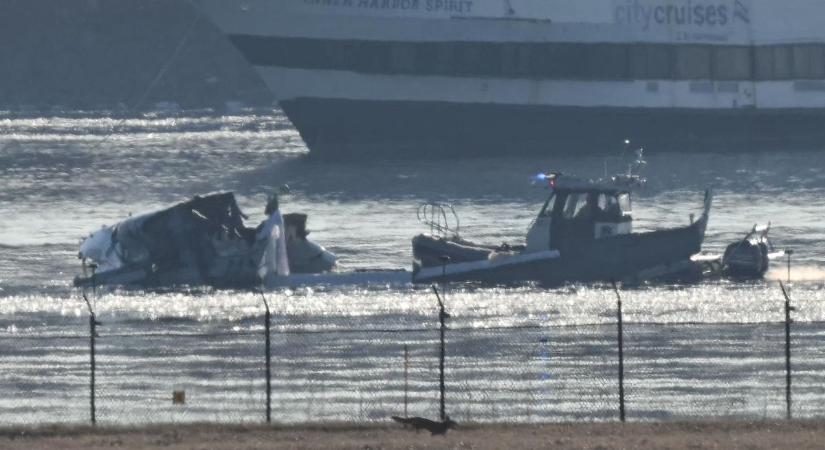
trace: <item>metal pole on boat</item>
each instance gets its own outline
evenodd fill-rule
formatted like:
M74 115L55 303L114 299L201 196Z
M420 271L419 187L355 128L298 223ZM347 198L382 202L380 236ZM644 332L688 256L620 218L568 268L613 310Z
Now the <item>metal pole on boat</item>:
M270 336L271 318L271 314L269 306L261 286L260 292L265 308L265 348L266 374L266 422L271 424L271 340Z
M440 324L440 358L439 362L440 378L439 377L440 385L440 417L442 422L446 420L445 403L445 319L451 316L446 311L438 290L435 286L431 286L434 292L438 301L440 310L439 316Z
M780 284L785 300L785 340L786 372L786 418L791 421L792 415L792 396L791 391L792 383L791 350L791 331L790 326L792 322L791 313L795 308L790 304L791 300L789 291L780 280Z
M615 280L611 281L617 300L618 338L618 356L619 396L620 418L621 422L625 422L625 407L624 384L623 344L623 327L622 304L621 296L616 283Z

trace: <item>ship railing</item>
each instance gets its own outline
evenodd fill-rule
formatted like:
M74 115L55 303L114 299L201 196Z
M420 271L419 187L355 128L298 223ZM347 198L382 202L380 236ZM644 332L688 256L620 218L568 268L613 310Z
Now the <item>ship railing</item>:
M444 238L453 237L459 237L460 233L460 221L453 205L444 203L431 202L433 203L423 203L418 206L417 217L420 222L430 228L430 234Z

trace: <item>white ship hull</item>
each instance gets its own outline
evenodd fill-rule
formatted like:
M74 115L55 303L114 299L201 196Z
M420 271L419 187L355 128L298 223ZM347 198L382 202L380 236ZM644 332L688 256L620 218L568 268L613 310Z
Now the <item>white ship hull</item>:
M265 81L312 150L325 152L429 150L467 152L521 149L584 151L612 144L628 136L643 143L686 150L707 142L726 147L789 144L809 145L825 142L819 128L825 113L825 30L820 25L825 3L818 0L578 0L250 0L244 1L198 0Z

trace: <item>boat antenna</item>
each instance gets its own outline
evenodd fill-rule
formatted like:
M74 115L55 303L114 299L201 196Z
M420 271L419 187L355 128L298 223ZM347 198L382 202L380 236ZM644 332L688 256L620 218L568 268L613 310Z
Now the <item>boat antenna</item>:
M622 150L620 156L620 162L623 161L626 156L627 152L630 147L631 143L631 140L626 138L623 142L624 146L623 144Z
M626 154L631 145L631 141L629 138L625 138L622 142L622 146L617 158L619 169L622 165L626 156ZM604 161L604 179L608 179L610 175L608 169L608 160L612 160L612 157L607 157Z
M643 166L647 164L644 155L644 149L645 148L641 147L636 150L636 160L628 165L628 176L633 176L634 169L638 174Z

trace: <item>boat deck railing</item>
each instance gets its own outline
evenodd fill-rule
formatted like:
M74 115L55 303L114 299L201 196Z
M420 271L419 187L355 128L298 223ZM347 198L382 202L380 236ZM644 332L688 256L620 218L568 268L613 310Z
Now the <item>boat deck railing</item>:
M417 212L417 217L420 222L430 228L430 234L442 237L459 237L460 233L460 220L452 204L438 203L433 203L423 203L419 205Z

